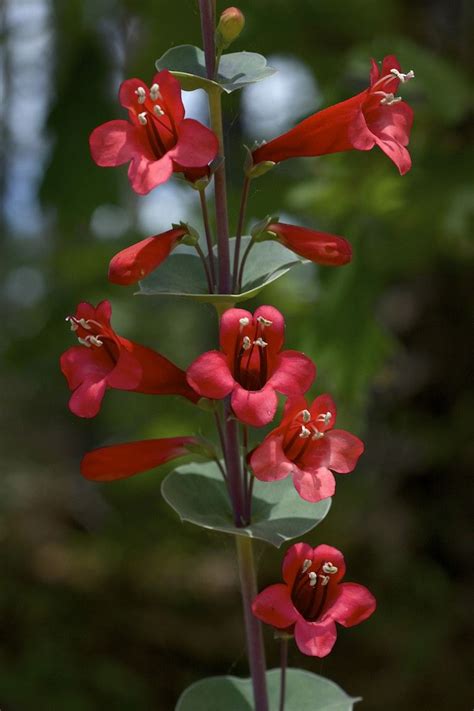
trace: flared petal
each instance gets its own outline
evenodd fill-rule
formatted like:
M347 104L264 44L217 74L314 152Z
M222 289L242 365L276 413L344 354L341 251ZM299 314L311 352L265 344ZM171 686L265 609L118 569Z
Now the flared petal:
M271 353L276 353L280 351L284 343L285 325L284 318L280 311L270 305L262 305L255 310L254 317L255 323L258 323L260 318L271 322L271 325L266 326L262 321L260 325L259 333L268 344L268 348Z
M183 228L169 230L161 234L144 239L121 251L113 257L109 265L108 279L113 283L121 285L130 285L136 283L157 268L168 256L178 241L186 232Z
M343 430L332 430L325 434L324 441L329 447L329 460L327 466L338 473L345 474L353 471L359 458L364 450L364 444L359 438L352 434Z
M239 349L244 336L249 336L253 335L253 314L249 311L239 308L232 308L225 311L221 317L219 330L220 346L223 351L233 359L237 344Z
M296 489L301 497L305 500L314 503L334 495L335 491L335 480L331 471L327 467L322 467L315 469L301 468L295 465L293 466L293 481Z
M132 157L140 153L142 149L142 145L136 127L127 121L123 120L115 120L103 124L94 129L90 135L89 140L90 149L93 160L100 166L105 167L115 167L126 163L132 159Z
M311 386L316 376L316 367L312 361L302 353L292 350L288 350L283 352L278 356L276 369L268 381L277 391L285 395L294 395L300 393L305 393Z
M139 104L138 99L137 90L143 90L148 98L149 90L145 82L137 78L126 79L120 86L119 91L119 100L121 105L125 108L130 109L135 111L142 104Z
M302 653L309 656L324 657L330 653L335 643L337 636L336 625L332 620L322 623L309 622L300 616L296 623L294 632L296 644Z
M316 263L327 266L339 266L350 262L352 257L352 249L348 241L341 237L334 235L284 223L273 223L268 226L268 231L277 235L279 241L285 246L299 255Z
M174 459L189 453L188 445L198 443L195 437L174 437L141 441L104 447L91 451L84 456L81 463L81 474L88 479L98 481L111 481L126 478L154 468Z
M375 137L368 127L366 117L361 107L356 113L355 113L347 127L347 133L348 139L354 149L365 151L370 150L375 146Z
M123 390L136 390L139 386L143 377L143 369L138 359L124 348L120 348L119 356L114 368L110 371L106 377L108 387Z
M295 608L291 600L289 586L282 584L276 584L266 588L256 596L252 604L252 611L255 616L262 621L279 629L284 629L293 625L299 617L299 614Z
M91 418L96 416L100 410L101 405L107 386L105 378L97 381L86 380L79 385L72 395L69 401L69 407L72 413L83 418Z
M282 447L283 437L282 433L275 435L271 432L264 440L252 453L250 459L250 464L256 478L262 481L272 481L279 480L284 478L293 471L293 464L285 455Z
M179 173L182 167L187 168L200 167L208 165L216 156L218 151L218 140L214 132L194 119L185 119L179 124L178 135L178 139L174 147L169 150L168 154L178 166L175 168Z
M377 144L381 149L392 161L397 167L401 175L406 174L411 168L412 163L410 154L406 147L394 141L388 140L383 140L376 137L375 139Z
M232 408L237 418L244 423L256 427L264 426L270 422L275 415L278 404L277 396L272 386L268 384L260 390L256 391L250 391L245 389L238 384L235 384L231 398L231 402Z
M333 428L336 422L336 417L337 413L336 406L330 395L326 394L321 394L314 400L309 409L311 414L312 419L317 420L318 424L317 428L321 432L325 432ZM325 415L330 415L326 422L323 417Z
M372 615L376 608L376 599L366 587L355 583L343 583L338 586L339 593L335 601L327 611L328 616L345 627L351 627L365 620Z
M331 579L337 583L343 579L346 569L345 561L342 552L335 548L326 544L321 544L313 549L313 557L314 565L319 567L319 566L326 562L330 562L338 569L336 573L331 575Z
M67 380L69 388L72 390L76 389L83 381L97 382L105 378L115 364L104 349L89 349L83 346L73 346L63 353L60 358L60 366L63 373Z
M303 542L299 542L291 546L287 551L284 557L282 565L282 574L284 580L291 589L295 579L303 565L305 560L313 560L313 549L310 545Z
M221 399L230 394L235 385L235 381L228 367L225 355L217 351L210 351L203 354L196 359L187 370L187 380L189 384L199 395L212 399Z
M176 126L180 124L184 118L185 112L184 106L182 100L182 95L180 83L166 68L153 76L152 84L158 84L161 96L158 100L158 104L162 105L168 115L173 116L173 121Z
M168 151L163 157L158 160L151 160L144 155L134 155L130 164L128 172L129 181L134 191L138 194L144 195L149 193L152 189L165 182L170 178L173 172L173 163Z

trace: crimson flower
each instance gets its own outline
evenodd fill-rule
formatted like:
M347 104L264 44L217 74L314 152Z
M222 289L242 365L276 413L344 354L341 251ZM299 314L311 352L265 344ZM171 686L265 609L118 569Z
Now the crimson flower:
M184 372L159 353L117 335L110 325L111 306L109 301L102 301L96 308L87 302L81 302L78 306L75 315L67 318L81 345L72 347L62 354L60 361L61 369L67 380L70 389L73 393L69 402L69 408L76 415L87 418L94 417L99 411L106 389L113 388L151 394L179 394L195 402L197 398L187 384Z
M291 158L316 156L354 149L361 150L371 150L376 144L394 162L403 176L411 167L411 159L407 148L413 117L413 112L410 106L395 95L399 85L414 77L413 70L404 75L394 54L384 58L381 70L373 59L370 74L370 87L353 97L316 113L301 122L288 132L272 140L253 151L254 164L265 161L278 162Z
M315 263L327 266L339 266L350 262L352 257L352 248L348 241L341 237L303 227L278 222L269 224L265 231L290 250Z
M114 167L130 161L128 175L133 190L140 194L146 194L169 179L173 172L181 172L186 169L203 168L216 157L218 150L218 139L212 131L194 119L185 119L179 81L167 70L162 70L153 77L152 85L149 89L144 82L135 78L127 80L120 85L119 98L121 105L129 111L129 120L114 120L101 125L92 131L89 141L92 157L97 164L104 167Z
M302 653L311 656L323 657L329 654L333 647L337 637L336 622L346 627L351 627L365 620L376 610L376 600L366 587L355 583L341 583L346 569L344 558L340 551L328 545L320 545L314 548L304 543L297 543L289 548L283 561L282 572L284 583L271 585L258 594L252 604L253 614L262 621L278 629L283 629L294 634L296 644Z
M256 477L263 481L275 481L292 474L294 484L300 496L307 501L316 502L333 495L335 491L335 480L331 470L340 473L349 473L354 469L360 456L364 450L364 445L357 437L343 430L333 430L336 417L336 406L328 394L318 396L309 407L303 397L290 398L286 404L281 424L267 435L262 444L255 448L250 456L250 464Z
M109 265L108 277L111 282L121 285L130 285L135 283L146 276L161 264L187 232L186 228L174 228L158 235L147 238L126 248L114 256Z
M136 474L152 469L176 458L189 454L189 446L200 444L196 438L187 436L147 440L123 444L113 445L99 448L85 454L81 463L81 474L87 479L98 481L112 481L127 478Z
M303 394L311 385L315 376L315 367L311 360L300 352L289 350L281 352L284 339L284 320L282 314L272 306L260 306L253 315L248 311L237 308L228 309L223 315L220 324L220 343L222 351L213 350L200 355L187 370L188 383L202 396L213 399L222 399L230 394L232 408L238 419L247 424L258 427L268 424L273 418L278 404L275 390L285 395Z

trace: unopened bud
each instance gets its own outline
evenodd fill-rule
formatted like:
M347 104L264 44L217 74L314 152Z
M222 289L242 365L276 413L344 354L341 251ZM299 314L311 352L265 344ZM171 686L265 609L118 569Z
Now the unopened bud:
M225 49L231 45L240 35L245 25L245 18L242 12L237 7L230 7L222 12L217 28L216 33L217 44L219 48Z

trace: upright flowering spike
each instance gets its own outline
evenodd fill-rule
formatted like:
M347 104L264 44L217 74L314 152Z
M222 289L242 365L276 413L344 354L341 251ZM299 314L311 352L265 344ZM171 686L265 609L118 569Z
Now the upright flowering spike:
M352 249L350 243L341 237L303 227L277 222L268 225L266 232L272 238L277 240L286 247L299 255L316 263L327 266L340 266L352 261ZM259 239L265 240L265 236Z
M250 454L250 464L256 477L263 481L272 481L284 478L291 474L296 488L302 498L312 502L316 502L333 495L335 491L335 481L331 470L340 473L352 472L365 448L362 441L347 431L334 429L336 417L336 407L329 395L319 395L310 406L303 397L292 398L287 401L281 424L267 435L264 441Z
M129 121L116 120L105 123L93 130L89 140L92 157L97 164L104 167L114 167L130 162L128 174L132 188L139 194L146 194L158 185L167 181L174 172L181 172L187 169L204 168L217 156L218 140L212 131L194 119L185 119L179 81L167 70L163 70L154 76L151 89L140 79L130 79L122 83L119 94L120 104L129 111Z
M198 445L200 441L193 437L179 437L148 440L102 447L86 453L81 462L81 473L87 479L98 481L112 481L122 479L147 471L179 457L189 454L189 446Z
M155 236L149 237L134 244L115 255L110 262L108 277L110 282L121 285L130 285L135 283L146 276L162 263L186 233L186 228L175 228Z
M296 643L302 653L310 656L325 657L331 652L337 637L336 622L345 627L351 627L367 619L376 610L376 600L367 588L355 583L341 583L346 568L344 558L340 551L327 545L320 545L314 548L304 543L297 543L289 548L284 558L282 570L284 583L269 586L256 596L252 605L253 614L264 622L278 629L284 629L294 634Z
M303 394L310 387L314 379L316 370L311 360L303 354L296 351L281 351L284 338L284 320L282 314L272 306L261 306L252 314L248 311L236 308L230 309L223 314L220 324L220 343L222 351L210 351L198 357L187 371L188 382L201 396L213 399L221 399L230 394L233 412L242 422L258 427L269 423L274 417L277 406L277 391L285 395Z
M254 164L270 161L279 162L290 158L316 156L354 149L361 150L370 150L377 144L395 164L403 176L411 167L411 159L407 149L413 118L413 112L410 106L394 95L400 83L414 77L413 71L403 74L395 56L391 55L384 58L381 71L373 59L370 74L370 87L353 97L316 113L306 119L284 134L272 140L253 151Z
M69 348L60 358L61 369L67 380L70 389L73 393L69 402L70 411L79 416L89 418L98 414L106 389L113 388L151 394L179 394L196 403L197 396L187 384L184 372L159 353L124 338L115 333L110 324L111 312L110 302L104 300L96 307L86 302L79 303L75 315L67 318L81 345Z

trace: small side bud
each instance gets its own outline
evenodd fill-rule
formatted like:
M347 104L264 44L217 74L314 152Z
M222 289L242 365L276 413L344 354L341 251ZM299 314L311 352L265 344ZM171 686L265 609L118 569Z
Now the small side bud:
M221 13L216 32L216 43L218 48L223 49L227 48L238 38L245 26L245 18L242 12L237 7L229 7Z
M268 216L254 225L251 230L250 233L255 242L263 241L276 238L275 234L268 232L268 227L272 224L278 222L279 218L274 216L268 215Z

